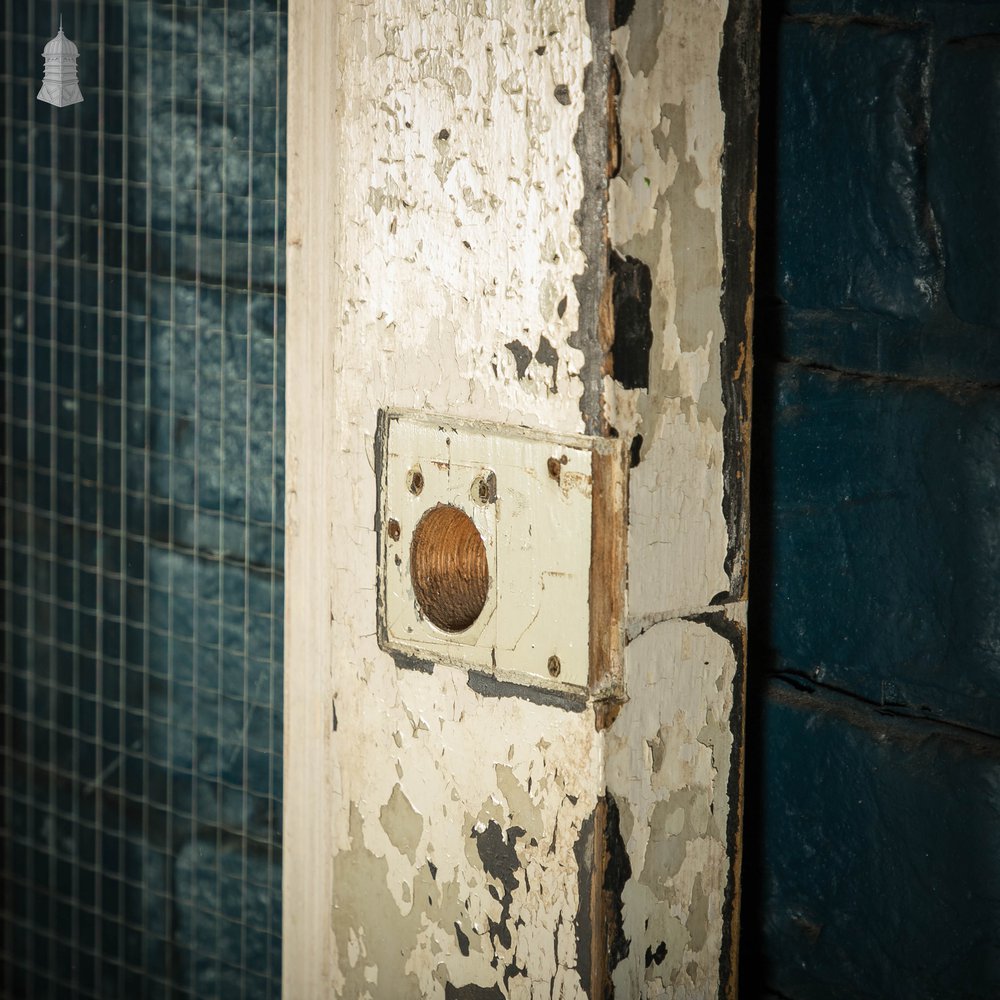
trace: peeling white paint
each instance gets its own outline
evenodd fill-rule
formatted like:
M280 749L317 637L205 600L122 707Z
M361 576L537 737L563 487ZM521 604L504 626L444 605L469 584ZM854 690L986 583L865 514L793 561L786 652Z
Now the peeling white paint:
M365 366L373 366L371 389L391 392L397 405L434 407L468 416L494 415L566 432L580 429L580 353L566 344L579 319L572 278L585 266L573 212L583 198L581 169L572 145L583 103L582 74L591 54L583 7L551 0L538 4L396 3L346 4L338 10L339 58L346 89L342 94L344 141L351 154L340 177L343 240L351 262L339 312L344 326L372 339L355 342L382 346L378 354L364 349ZM507 342L520 342L535 356L544 335L560 355L553 393L550 374L519 379ZM552 316L552 301L568 300L564 317ZM570 104L562 105L554 95L556 86L566 86Z
M745 628L745 604L709 607L730 585L725 566L729 533L722 505L724 489L721 375L722 196L720 160L725 129L717 78L726 3L681 3L664 11L650 0L639 0L630 22L611 36L621 78L619 110L623 167L610 188L609 233L614 248L648 263L651 272L653 344L648 393L616 389L606 397L611 412L627 414L630 432L643 436L642 460L630 478L628 629L625 684L630 698L607 737L607 785L628 817L627 848L633 876L624 892L624 927L633 949L614 971L615 996L689 998L717 997L723 989L723 906L730 879L730 773L733 745L731 725L739 649L703 621L709 611L738 627ZM661 949L661 958L647 965L646 956Z
M733 741L729 726L736 663L730 644L704 624L674 618L654 626L633 642L628 650L630 701L608 734L607 781L623 809L627 803L630 830L626 843L634 876L624 892L625 934L637 945L615 971L616 996L718 996L722 925L721 912L729 865L726 828L729 812L727 781ZM689 926L689 918L699 898L705 899L709 917L700 928ZM654 951L665 941L667 954L661 964L645 968L646 947ZM718 695L706 709L706 690Z
M338 714L369 727L363 738L351 740L351 730L338 729L338 737L351 741L329 765L357 772L342 800L347 828L341 840L337 823L328 844L334 857L334 906L330 947L343 979L343 996L366 996L351 959L352 935L361 934L370 947L406 954L402 979L381 995L442 996L444 982L492 984L510 963L525 968L528 978L549 984L558 970L554 929L558 921L571 928L578 907L576 867L568 862L581 826L595 804L581 786L599 772L599 757L589 718L572 716L575 732L567 732L566 715L518 700L499 702L474 696L458 672L440 668L434 675L397 673L390 663L385 677L399 680L391 703L374 677L358 696L359 702L338 698ZM477 854L477 844L493 827L506 837L519 828L514 841L519 868L510 873L515 885L506 915L502 907L503 887ZM405 716L409 698L425 706L439 723L430 731L410 729L390 754L376 718ZM407 842L398 823L390 825L394 801L404 796L418 823L409 824L420 835ZM505 926L513 936L509 945L489 934L490 921ZM460 954L454 925L457 921L470 941L470 956ZM482 750L470 739L472 734L494 734ZM507 776L498 781L496 756L506 759ZM518 924L532 929L530 935L516 933ZM350 677L340 677L340 688L353 684ZM388 764L400 761L402 777ZM490 965L497 958L500 972Z
M593 363L576 337L583 310L577 279L607 248L583 246L579 216L587 173L575 141L584 110L584 73L602 47L591 36L582 0L379 0L375 3L292 0L289 45L288 387L284 991L290 997L444 997L446 985L496 987L502 997L585 998L591 941L579 918L589 907L586 837L606 788L614 795L632 874L620 898L629 954L612 972L618 997L706 997L719 994L729 837L730 715L737 662L733 645L696 615L726 588L720 345L722 111L717 90L724 4L688 1L666 7L643 0L612 42L620 63L622 170L611 183L608 235L614 248L649 265L652 281L650 388L626 390L604 378L603 413L625 440L642 433L641 459L629 482L627 703L609 729L596 729L595 712L479 693L462 670L438 663L431 672L399 665L377 646L374 436L379 409L400 407L521 425L565 435L584 433L582 370ZM645 951L666 942L664 959L646 968ZM742 626L744 608L733 604L719 613Z
M504 996L547 996L584 997L575 965L579 886L573 848L600 792L601 750L591 714L476 694L463 671L439 665L432 674L398 668L376 645L373 439L379 407L402 406L534 426L565 434L581 432L581 352L568 345L580 312L573 279L586 265L573 215L583 197L581 168L573 143L583 105L582 80L592 53L582 4L396 2L329 4L299 0L290 16L289 359L289 607L286 646L289 713L286 792L284 992L293 997L443 997L445 984L501 985ZM515 839L511 897L478 855L477 847L496 828ZM417 818L409 842L388 821L403 796ZM519 378L516 349L532 358ZM331 731L329 704L336 698L338 729ZM557 357L545 364L543 337ZM463 955L455 923L469 939ZM554 94L564 84L568 105Z

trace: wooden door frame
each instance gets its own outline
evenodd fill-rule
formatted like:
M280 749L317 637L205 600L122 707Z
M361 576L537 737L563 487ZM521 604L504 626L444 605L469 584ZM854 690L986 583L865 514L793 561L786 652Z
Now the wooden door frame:
M559 996L736 996L745 688L750 390L759 15L757 1L656 3L511 5L291 0L289 15L286 457L285 753L283 879L283 983L286 996L521 996L532 982ZM502 421L565 434L617 436L629 456L627 574L623 705L592 692L581 708L479 681L453 665L408 663L379 648L376 633L375 439L380 409L399 406Z

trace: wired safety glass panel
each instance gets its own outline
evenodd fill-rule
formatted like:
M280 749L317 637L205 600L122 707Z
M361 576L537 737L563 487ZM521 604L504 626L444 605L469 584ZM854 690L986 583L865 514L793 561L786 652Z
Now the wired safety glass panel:
M276 997L280 994L280 903L282 731L284 207L286 8L284 0L0 0L2 107L2 459L3 610L0 979L3 997L185 998ZM58 32L60 15L66 36L77 46L81 103L60 107L38 100L45 44Z

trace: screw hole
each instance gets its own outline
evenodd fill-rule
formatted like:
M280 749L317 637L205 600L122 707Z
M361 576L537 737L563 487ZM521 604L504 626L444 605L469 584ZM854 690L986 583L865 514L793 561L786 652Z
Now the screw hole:
M407 475L407 488L412 495L417 496L422 492L424 485L424 478L419 468L414 468L409 471Z
M567 455L563 454L560 458L550 457L547 461L547 467L550 477L557 482L561 482L561 477L562 467L568 464L569 459Z
M561 663L557 655L551 655L548 659L547 665L549 674L554 678L558 677L561 672Z
M496 476L492 471L484 475L477 476L473 481L470 493L472 500L482 506L484 506L496 500Z

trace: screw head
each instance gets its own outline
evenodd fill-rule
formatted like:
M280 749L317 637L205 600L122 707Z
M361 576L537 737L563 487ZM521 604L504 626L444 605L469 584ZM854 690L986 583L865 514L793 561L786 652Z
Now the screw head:
M413 468L407 474L407 488L412 495L416 496L420 494L424 487L424 478L422 473L419 468Z
M395 518L388 520L387 531L390 538L394 541L398 541L401 534L400 524Z
M548 659L547 665L549 674L554 678L559 676L561 669L561 663L557 655L551 655Z

